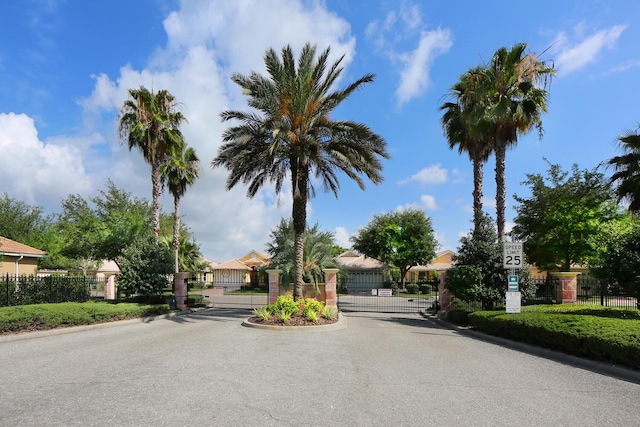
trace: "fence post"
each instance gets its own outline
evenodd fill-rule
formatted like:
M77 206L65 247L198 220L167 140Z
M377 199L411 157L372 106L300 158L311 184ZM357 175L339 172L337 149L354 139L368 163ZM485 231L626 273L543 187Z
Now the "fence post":
M187 310L187 304L186 302L188 294L188 290L187 281L190 273L184 272L180 272L178 273L174 273L174 285L176 301L176 305L179 310Z
M336 268L328 268L323 270L325 274L325 306L337 308L337 274L340 270Z
M577 276L581 273L577 272L553 272L552 275L558 277L558 281L556 285L556 304L575 304L577 301Z
M279 296L279 282L280 274L283 270L276 269L272 270L266 270L268 274L269 280L269 304L274 304Z

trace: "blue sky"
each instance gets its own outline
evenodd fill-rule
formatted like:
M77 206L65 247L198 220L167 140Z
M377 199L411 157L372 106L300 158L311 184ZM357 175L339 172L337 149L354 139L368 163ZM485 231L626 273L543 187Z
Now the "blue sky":
M510 1L460 2L407 1L199 0L119 0L105 1L7 0L0 8L0 192L55 213L68 193L94 197L110 178L118 186L138 196L151 198L150 170L138 152L129 152L117 139L117 113L131 87L143 86L169 90L178 99L189 122L182 130L202 160L202 177L181 201L182 213L207 258L219 262L244 255L250 249L264 250L269 232L283 216L290 216L291 196L286 192L277 196L269 186L250 201L241 187L225 192L226 170L209 168L225 127L218 118L221 110L246 108L245 99L228 78L231 72L263 71L263 51L290 44L297 52L307 40L345 57L342 85L373 72L377 78L338 107L334 117L364 122L386 139L392 159L384 162L384 183L362 190L343 176L339 198L319 192L310 204L308 221L335 233L339 243L349 247L348 238L377 214L410 207L422 208L431 217L441 250L457 248L460 236L471 230L472 172L468 158L448 149L441 127L439 107L452 84L467 70L488 61L496 49L524 41L545 60L553 61L558 72L550 88L549 112L543 117L544 137L539 140L536 132L520 138L517 146L507 153L508 228L514 217L512 194L528 195L527 188L520 185L527 173L546 172L545 158L568 168L574 163L589 169L617 154L616 136L640 123L637 107L640 69L640 2L628 0L608 1L574 0L526 2ZM495 216L493 160L485 164L484 207ZM162 205L168 213L173 206L167 195Z

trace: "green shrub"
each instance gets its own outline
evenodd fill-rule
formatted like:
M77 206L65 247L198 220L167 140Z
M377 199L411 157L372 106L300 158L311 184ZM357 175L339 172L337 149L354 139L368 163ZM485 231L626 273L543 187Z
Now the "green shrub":
M316 311L310 307L306 307L303 313L304 318L314 323L318 321L318 316L317 311Z
M419 287L421 293L423 294L427 294L431 293L432 289L432 286L428 284L420 284Z
M285 324L289 322L292 316L292 314L287 311L283 310L279 313L280 320Z
M486 333L536 345L578 356L624 365L636 369L640 369L640 322L637 314L624 310L600 309L596 306L540 306L524 307L520 314L507 314L503 311L489 312L476 312L469 314L469 322L476 329Z
M447 320L452 323L457 325L464 326L469 325L469 321L468 317L469 313L468 311L457 309L453 309L455 310L450 310L447 314Z
M305 298L304 300L300 300L299 302L300 306L303 310L311 310L317 313L322 311L324 307L324 302L311 298Z
M410 283L409 283L405 285L407 292L407 293L412 294L417 294L420 288L418 284Z
M266 307L261 307L254 309L254 315L258 317L264 321L268 321L270 318L272 314L268 307L264 306Z
M289 295L282 295L277 298L275 303L269 306L272 314L276 314L287 313L289 316L289 318L299 312L299 305L294 301L293 296Z
M330 306L325 306L322 311L322 315L327 319L332 320L336 319L338 315L338 311L336 307Z

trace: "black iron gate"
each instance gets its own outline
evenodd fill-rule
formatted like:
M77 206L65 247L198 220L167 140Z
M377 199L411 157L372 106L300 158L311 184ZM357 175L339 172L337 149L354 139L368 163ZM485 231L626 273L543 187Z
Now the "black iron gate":
M392 287L388 276L380 272L346 272L340 285L338 296L338 305L340 310L346 312L376 312L399 313L416 313L423 312L431 308L436 300L436 295L431 285L424 286L414 285L416 286L405 285L404 289Z

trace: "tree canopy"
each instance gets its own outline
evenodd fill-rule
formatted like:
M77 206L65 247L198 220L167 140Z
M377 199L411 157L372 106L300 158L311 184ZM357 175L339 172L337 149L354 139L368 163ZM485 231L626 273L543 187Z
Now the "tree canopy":
M524 250L530 262L542 269L552 269L559 268L564 271L569 271L571 264L583 264L594 251L594 238L603 224L616 216L617 209L609 183L597 167L591 170L581 170L574 164L571 169L571 173L562 169L560 165L550 163L546 177L541 174L527 174L527 179L522 183L530 187L531 197L513 196L519 205L515 207L517 214L512 234L524 242Z
M375 258L399 269L401 282L404 284L406 273L412 267L418 265L425 265L433 260L438 244L434 236L431 219L425 215L424 211L417 209L409 209L380 215L375 215L371 221L355 235L350 238L353 243L353 249L367 256Z

